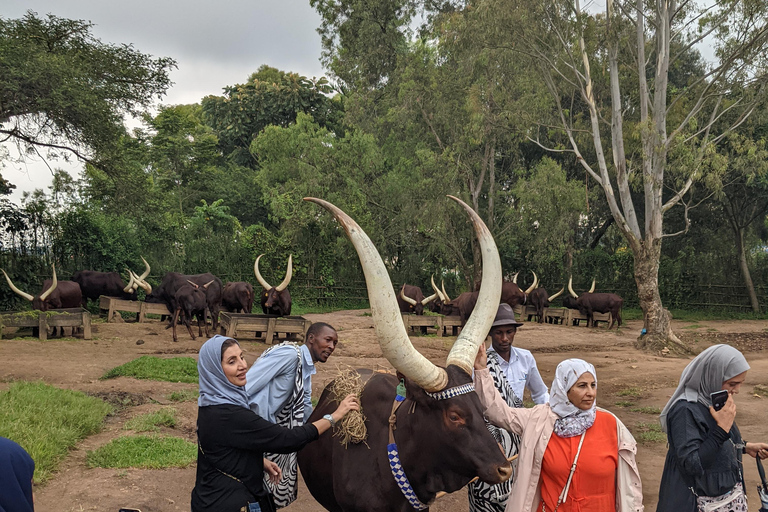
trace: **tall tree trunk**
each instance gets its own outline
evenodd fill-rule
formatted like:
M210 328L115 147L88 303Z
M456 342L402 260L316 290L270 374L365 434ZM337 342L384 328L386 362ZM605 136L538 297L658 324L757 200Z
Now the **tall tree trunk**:
M658 274L661 246L661 240L656 240L650 244L650 249L644 246L640 251L634 253L634 270L639 302L644 314L644 327L647 333L639 337L636 343L637 348L659 350L665 347L676 353L687 353L691 352L675 335L672 331L671 323L672 315L667 309L663 307L659 292L658 279Z
M749 295L751 305L753 312L760 314L761 310L751 276L746 256L744 237L744 228L733 227L736 239L739 264L742 276Z

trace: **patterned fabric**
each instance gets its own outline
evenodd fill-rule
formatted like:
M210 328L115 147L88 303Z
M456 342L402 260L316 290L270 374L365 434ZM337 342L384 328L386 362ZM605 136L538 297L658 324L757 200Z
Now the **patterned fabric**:
M416 495L410 483L400 462L398 449L396 443L387 444L387 454L392 473L395 480L404 496L415 510L425 510L430 507L422 503Z
M439 400L449 399L460 395L469 393L474 391L474 383L469 383L464 385L451 388L445 389L441 391L433 393L424 391L427 395L434 399Z
M282 476L277 485L271 483L268 478L264 477L264 486L272 494L276 508L284 508L296 499L298 490L297 485L298 468L297 463L297 456L295 452L286 454L276 454L264 453L266 458L276 463L282 469ZM270 348L263 353L266 354L277 347L288 345L295 347L298 361L293 390L291 397L282 410L277 413L275 423L286 428L292 428L304 425L304 386L300 347L295 343L285 342ZM306 391L311 393L311 389Z
M470 483L468 495L470 512L504 512L507 501L515 478L514 473L512 478L499 484L492 485L479 481ZM523 406L523 402L514 392L507 381L501 368L495 351L489 348L487 366L496 388L505 402L511 407L519 408ZM486 426L498 443L502 446L505 457L509 458L519 452L520 436L494 426L486 421Z
M738 482L731 491L720 496L715 497L701 496L697 496L697 508L698 512L748 512L747 499L743 491L742 483Z

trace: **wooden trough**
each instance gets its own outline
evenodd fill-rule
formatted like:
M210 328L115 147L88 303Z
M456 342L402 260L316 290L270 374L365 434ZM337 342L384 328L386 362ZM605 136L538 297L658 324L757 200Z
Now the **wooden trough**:
M114 297L104 296L100 296L99 305L100 309L108 311L107 316L107 322L119 322L123 320L119 313L122 311L137 313L138 317L138 322L146 322L146 314L171 315L165 303L151 303L121 299Z
M441 336L449 335L456 336L461 328L461 316L441 316L439 326L438 332L438 336L443 337ZM451 329L451 333L447 334L447 329Z
M254 338L263 340L269 345L273 344L275 333L283 333L288 335L300 334L303 339L312 322L304 317L296 316L279 317L272 315L260 315L240 313L220 312L220 330L221 334L232 337L245 337L245 332L254 332Z
M423 334L426 334L428 328L436 329L439 333L440 330L439 323L441 317L429 315L418 315L407 313L401 313L402 319L407 331L413 328L419 328Z
M569 325L570 312L571 310L567 308L556 308L550 307L544 309L544 321L547 323L554 324Z
M586 322L587 318L586 315L581 314L580 311L573 309L569 309L569 314L568 321L565 325L572 326L579 326L582 320ZM593 312L593 318L595 325L599 322L605 322L607 323L611 321L611 313L603 313Z
M39 331L38 336L40 340L47 340L47 327L82 327L83 331L83 339L92 339L91 322L91 313L81 308L67 308L65 309L55 309L45 312L39 311L9 312L0 314L0 324L4 327L37 327Z

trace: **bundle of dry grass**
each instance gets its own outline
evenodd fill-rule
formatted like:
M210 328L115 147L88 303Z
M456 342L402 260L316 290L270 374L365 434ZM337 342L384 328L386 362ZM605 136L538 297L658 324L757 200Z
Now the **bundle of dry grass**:
M351 411L335 426L333 435L341 438L341 443L346 447L350 441L355 444L366 441L367 435L367 430L365 424L365 417L362 408L358 411ZM353 369L348 366L343 367L337 366L338 375L334 379L330 386L330 390L333 394L335 402L341 402L348 394L355 394L359 400L364 384L360 375Z

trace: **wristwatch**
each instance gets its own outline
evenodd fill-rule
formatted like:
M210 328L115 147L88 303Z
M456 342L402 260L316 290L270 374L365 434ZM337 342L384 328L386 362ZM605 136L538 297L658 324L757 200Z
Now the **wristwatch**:
M336 421L331 414L327 414L323 416L323 419L325 419L329 421L331 425L331 427L335 426Z

